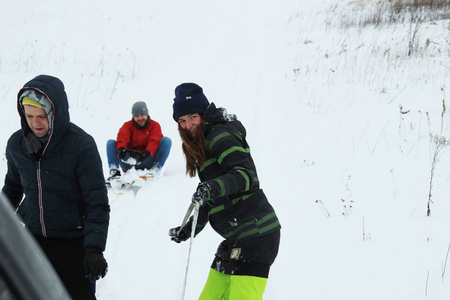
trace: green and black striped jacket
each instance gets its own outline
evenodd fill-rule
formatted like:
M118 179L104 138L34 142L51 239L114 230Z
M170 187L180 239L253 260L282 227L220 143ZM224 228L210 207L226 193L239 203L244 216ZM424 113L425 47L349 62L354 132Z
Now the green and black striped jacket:
M224 108L216 108L212 102L204 114L206 125L205 133L207 150L205 164L197 171L202 184L208 188L211 199L204 205L200 209L197 226L196 234L202 230L209 221L214 230L232 243L240 242L267 235L281 229L279 221L273 208L269 203L259 184L256 169L250 153L250 148L246 141L246 130L240 121L233 115L228 114Z

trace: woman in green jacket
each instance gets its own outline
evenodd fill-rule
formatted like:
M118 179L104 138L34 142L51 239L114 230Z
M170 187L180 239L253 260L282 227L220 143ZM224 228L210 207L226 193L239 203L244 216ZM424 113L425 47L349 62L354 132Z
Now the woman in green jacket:
M228 114L224 108L218 108L207 100L201 87L193 83L183 83L176 88L173 106L173 118L177 123L182 142L182 147L186 160L186 173L193 177L197 174L201 182L192 198L201 203L195 235L199 233L209 221L213 229L225 239L219 246L214 259L207 282L199 299L262 299L270 268L278 253L281 226L273 208L260 188L255 166L246 139L246 130L235 115ZM187 240L191 236L192 218L185 226L171 230L172 240L179 242Z

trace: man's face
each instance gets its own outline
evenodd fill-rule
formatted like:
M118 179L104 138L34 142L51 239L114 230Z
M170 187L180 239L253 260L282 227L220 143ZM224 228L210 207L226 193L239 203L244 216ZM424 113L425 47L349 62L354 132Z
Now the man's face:
M39 108L35 106L28 105L24 105L25 116L28 124L34 134L38 137L43 137L48 134L49 129L49 125L47 116L43 108Z
M144 114L138 114L133 117L134 121L140 126L142 127L146 125L145 124L148 118L148 115Z

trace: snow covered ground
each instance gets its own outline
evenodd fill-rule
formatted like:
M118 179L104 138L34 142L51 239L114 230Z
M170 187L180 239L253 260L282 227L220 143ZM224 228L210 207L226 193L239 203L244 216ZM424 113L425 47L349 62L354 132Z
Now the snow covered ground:
M98 299L180 299L185 273L189 243L175 244L167 236L168 229L180 225L198 181L184 175L184 162L176 124L172 118L173 90L181 82L195 82L202 86L209 100L237 115L247 128L248 138L263 188L277 212L283 227L279 256L272 268L264 299L375 299L385 300L448 299L450 292L450 275L446 271L450 237L450 153L442 149L433 176L431 216L426 215L433 154L436 148L429 134L449 139L450 114L443 110L443 99L448 105L450 82L450 24L449 20L421 23L414 39L418 52L407 56L414 26L411 22L375 27L342 26L370 15L372 4L356 10L361 3L347 0L301 1L180 1L113 1L20 0L2 3L3 16L0 20L0 96L3 112L0 148L5 149L7 139L20 125L16 109L16 94L25 82L39 74L58 76L65 84L70 104L71 120L96 138L107 176L106 141L115 137L120 126L131 117L131 105L137 101L147 101L152 117L162 125L163 133L172 139L173 145L163 176L144 185L135 198L131 192L118 197L110 192L111 221L106 254L109 265L109 274L98 282ZM203 288L220 237L209 226L194 240L187 283L186 299L196 299ZM3 151L0 160L0 178L7 172Z

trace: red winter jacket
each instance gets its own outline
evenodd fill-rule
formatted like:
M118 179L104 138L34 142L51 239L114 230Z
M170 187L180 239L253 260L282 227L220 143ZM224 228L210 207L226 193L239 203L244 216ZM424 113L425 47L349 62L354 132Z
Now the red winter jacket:
M116 150L122 147L126 149L131 149L136 150L142 152L149 151L153 157L159 145L160 140L163 136L160 124L155 121L150 119L147 127L143 129L139 129L132 120L129 121L123 124L118 133L117 137L116 146Z

